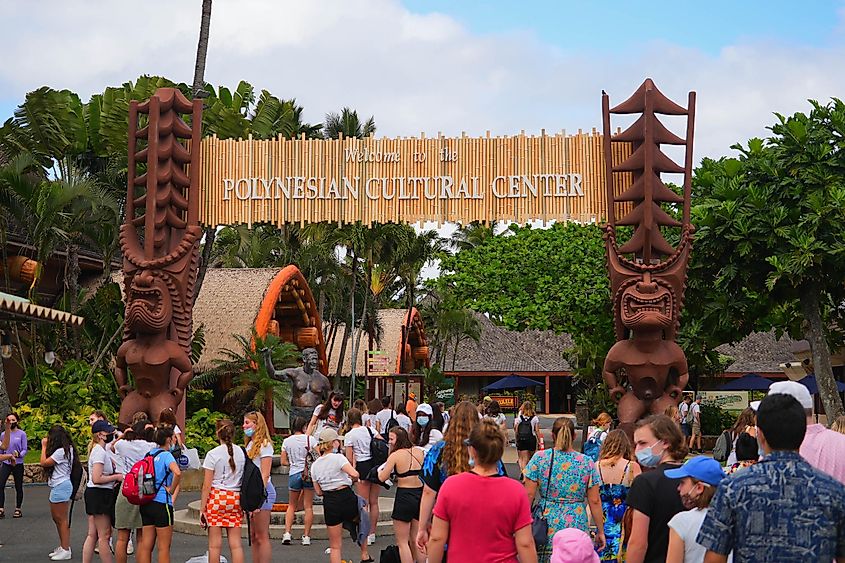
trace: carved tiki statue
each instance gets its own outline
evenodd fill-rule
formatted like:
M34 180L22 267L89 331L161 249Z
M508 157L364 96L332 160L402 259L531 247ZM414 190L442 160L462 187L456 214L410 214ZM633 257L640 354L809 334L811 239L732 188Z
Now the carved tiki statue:
M690 221L690 192L695 93L690 92L687 109L666 98L648 78L628 100L611 109L608 96L603 93L604 152L606 167L608 218L605 237L617 342L610 350L604 364L603 377L618 408L619 425L631 435L635 422L645 415L662 412L670 405L676 405L689 377L685 354L675 341L680 319L693 230ZM686 116L686 138L681 138L666 128L657 118L657 114ZM611 137L610 114L641 114L628 129ZM661 181L661 173L683 174L683 197L672 191ZM664 144L685 146L685 166L678 165L660 150ZM617 241L617 226L633 227L633 236L620 246ZM661 228L676 229L680 235L677 247L673 247L665 238ZM678 221L661 207L661 203L679 206L683 220ZM613 143L628 143L633 152L626 159L621 146L613 147ZM628 212L621 218L616 217L617 206L627 205ZM625 189L619 196L613 186Z
M193 375L190 357L190 341L192 334L192 310L198 262L198 248L202 231L198 223L199 185L199 156L202 104L201 100L189 101L176 88L160 88L146 103L131 102L129 112L128 167L128 190L125 221L120 232L126 301L124 340L117 353L115 376L123 400L118 421L128 424L137 410L147 412L151 420L157 420L163 408L172 407L181 421L184 417L184 393ZM179 115L191 113L191 127ZM134 389L128 384L127 369L134 378ZM179 139L191 139L190 151Z

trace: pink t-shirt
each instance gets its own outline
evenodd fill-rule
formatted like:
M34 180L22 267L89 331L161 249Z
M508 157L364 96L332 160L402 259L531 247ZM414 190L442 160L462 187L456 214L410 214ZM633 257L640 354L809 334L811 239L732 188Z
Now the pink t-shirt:
M811 465L817 469L833 477L845 485L845 435L826 428L820 424L812 424L807 426L805 437L800 448L800 455Z
M531 524L532 520L528 498L523 487L518 481L505 477L483 477L471 472L449 476L440 489L434 509L434 515L450 524L448 543L448 558L450 562L482 561L492 563L517 563L517 554L514 536L516 531Z

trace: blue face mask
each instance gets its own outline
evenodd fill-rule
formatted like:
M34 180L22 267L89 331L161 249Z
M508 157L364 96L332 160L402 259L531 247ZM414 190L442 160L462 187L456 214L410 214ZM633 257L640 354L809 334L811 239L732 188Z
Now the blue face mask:
M759 459L763 458L766 454L762 446L758 440L758 459Z
M253 427L245 429L244 428L244 432L245 436L250 437L252 437L253 436L255 432L255 428Z
M419 425L424 427L425 426L429 423L429 417L427 416L417 416L416 420Z
M640 464L645 467L656 467L659 463L663 453L657 454L653 452L653 448L659 441L650 446L637 451L636 454L637 459Z

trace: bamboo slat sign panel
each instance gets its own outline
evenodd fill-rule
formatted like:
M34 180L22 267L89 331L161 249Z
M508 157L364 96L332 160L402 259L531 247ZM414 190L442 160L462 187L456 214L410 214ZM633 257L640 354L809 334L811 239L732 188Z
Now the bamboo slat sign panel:
M214 137L202 139L201 179L203 188L200 216L203 223L210 226L239 223L335 222L339 223L416 222L513 221L523 223L531 220L597 222L605 220L608 206L604 178L603 137L594 131L588 133L506 137L412 138L321 139L221 140ZM629 146L613 146L621 160L630 154ZM620 192L629 179L617 174L613 179Z

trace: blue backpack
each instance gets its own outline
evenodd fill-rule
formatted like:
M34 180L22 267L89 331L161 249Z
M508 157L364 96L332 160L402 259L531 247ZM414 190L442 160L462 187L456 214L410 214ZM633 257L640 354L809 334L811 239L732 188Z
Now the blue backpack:
M587 456L591 458L594 462L598 461L602 443L606 432L599 430L593 431L593 433L584 444L583 449L583 453Z

